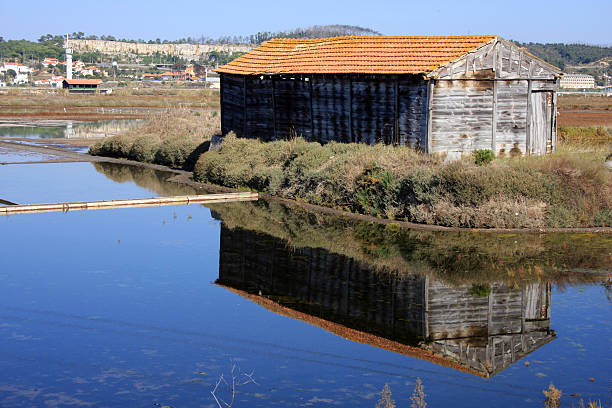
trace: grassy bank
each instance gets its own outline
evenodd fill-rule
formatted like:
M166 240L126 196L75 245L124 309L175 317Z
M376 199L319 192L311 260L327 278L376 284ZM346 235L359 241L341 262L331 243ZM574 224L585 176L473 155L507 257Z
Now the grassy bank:
M578 148L570 144L559 148L559 152L544 157L499 158L485 166L477 166L470 157L448 164L442 164L439 157L420 154L408 148L398 147L332 143L323 146L300 139L267 143L237 138L230 134L225 139L221 149L203 154L194 168L195 180L238 188L248 188L297 200L380 217L456 227L488 227L513 228L612 226L612 173L602 165L608 148L590 147Z
M217 112L193 112L187 109L178 109L155 115L141 126L127 133L103 139L89 147L89 153L93 155L121 158L126 158L137 161L158 164L181 169L192 170L200 154L208 150L210 140L220 127L220 119Z
M330 143L323 146L300 139L263 143L256 140L240 139L231 134L227 135L220 150L208 151L208 142L219 129L219 117L214 113L202 113L181 109L158 114L143 126L123 135L105 139L90 147L90 154L126 158L194 171L194 180L240 189L249 189L310 203L378 217L454 227L517 228L612 226L612 173L602 164L611 150L612 137L606 128L560 128L558 153L541 157L500 157L483 166L476 165L473 156L445 165L441 156L421 154L409 148L377 145Z

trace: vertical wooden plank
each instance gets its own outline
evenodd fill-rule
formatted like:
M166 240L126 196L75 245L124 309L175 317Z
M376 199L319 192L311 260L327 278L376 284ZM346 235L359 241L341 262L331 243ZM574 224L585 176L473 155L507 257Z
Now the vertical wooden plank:
M221 136L224 136L225 127L224 126L224 110L225 110L223 106L224 102L224 88L226 85L225 75L222 72L220 75L220 96L221 124L221 128L222 132Z
M352 113L353 107L352 98L353 100L352 78L353 77L349 75L349 83L348 114L348 124L349 124L348 128L349 138L350 138L349 142L355 142L355 138L353 136Z
M427 153L431 153L432 151L432 103L434 95L434 81L435 80L431 79L428 85L428 90L427 113L427 131L426 135L427 139L427 150L426 148Z
M311 136L311 141L319 141L317 136L316 138L315 135L314 123L313 104L313 94L312 77L310 77L309 79L308 77L309 87L309 108L310 114Z
M532 96L532 81L530 77L528 80L527 102L526 123L526 150L525 154L531 154L531 132L532 134L531 125L531 120L532 100L531 102ZM529 72L531 73L531 67ZM528 76L531 77L531 75ZM530 65L531 66L531 62Z
M488 300L487 323L487 329L488 335L492 335L492 329L493 305L493 297L495 293L493 287L489 293Z
M276 117L275 86L275 76L271 76L272 96L272 106L273 128L273 136L272 140L278 140L277 137L277 128Z
M491 367L494 372L496 368L495 349L495 338L491 338L491 345L490 352L491 358L490 363L491 361Z
M525 328L526 310L525 311L526 303L526 289L525 287L521 289L521 334L525 332Z
M247 128L247 85L246 76L247 75L243 76L243 137L248 137Z
M492 126L491 133L492 139L491 144L492 144L491 148L495 155L497 155L496 137L497 119L497 96L498 80L494 78L493 83L493 96L492 119Z
M493 60L492 69L495 74L496 72L495 78L499 77L499 75L497 75L498 63L498 42L496 42L493 46L494 53L493 56Z
M553 96L552 117L552 152L556 152L557 140L557 94L556 90L554 91L553 92Z
M395 76L394 83L394 121L394 133L393 131L394 138L393 145L399 145L399 80L397 76Z
M426 275L423 284L423 304L421 308L423 312L422 316L424 323L424 334L423 338L428 341L429 337L429 285L430 287L429 281L429 277L430 276Z

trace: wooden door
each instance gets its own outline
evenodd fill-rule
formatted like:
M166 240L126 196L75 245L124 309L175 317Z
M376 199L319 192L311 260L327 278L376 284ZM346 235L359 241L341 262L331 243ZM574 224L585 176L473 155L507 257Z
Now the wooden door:
M537 155L546 153L548 149L552 144L552 139L553 135L552 131L553 121L552 91L535 91L530 93L530 113L529 142L527 148L527 153Z

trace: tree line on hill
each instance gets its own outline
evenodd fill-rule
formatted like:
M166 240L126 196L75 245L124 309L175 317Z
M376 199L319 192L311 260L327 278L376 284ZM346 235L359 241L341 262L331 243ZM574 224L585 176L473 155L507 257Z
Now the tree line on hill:
M578 65L587 64L598 61L604 58L612 57L612 47L588 45L584 44L574 44L552 43L547 44L535 43L526 43L514 42L518 45L525 48L530 52L551 64L556 66L564 70L567 65Z
M318 38L351 35L383 35L378 32L369 28L347 25L317 25L312 27L276 32L260 32L247 36L225 36L214 38L205 36L180 38L174 41L157 39L146 41L142 39L134 40L115 37L111 35L87 35L82 32L74 32L69 37L75 39L97 39L111 41L138 42L153 44L174 44L178 43L201 44L248 44L257 45L272 38ZM514 42L520 46L525 47L528 51L563 70L569 65L581 65L612 57L612 47L581 44L574 44L552 43L546 44L530 42L526 43ZM63 45L65 37L61 35L46 34L40 37L37 42L22 40L5 40L0 36L0 58L17 58L23 61L32 60L41 60L46 57L57 58L63 61L64 55ZM100 61L101 55L98 51L77 56L87 61ZM240 54L234 55L215 55L213 59L223 64ZM161 61L162 56L152 57L152 61Z

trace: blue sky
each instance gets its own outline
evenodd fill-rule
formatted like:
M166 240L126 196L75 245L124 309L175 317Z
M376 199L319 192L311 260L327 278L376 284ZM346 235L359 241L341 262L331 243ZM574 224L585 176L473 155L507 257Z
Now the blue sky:
M72 2L68 3L37 0L18 1L12 0L0 0L0 35L6 39L26 39L35 40L45 33L55 34L79 31L97 35L108 34L116 37L152 39L158 38L171 40L191 36L249 35L261 31L276 31L321 24L347 24L368 27L389 35L495 34L519 41L548 42L576 42L607 45L612 45L612 0L554 1L484 1L470 0L466 1L354 0L267 1L262 2L237 0L226 1L179 0L117 1L113 0Z

